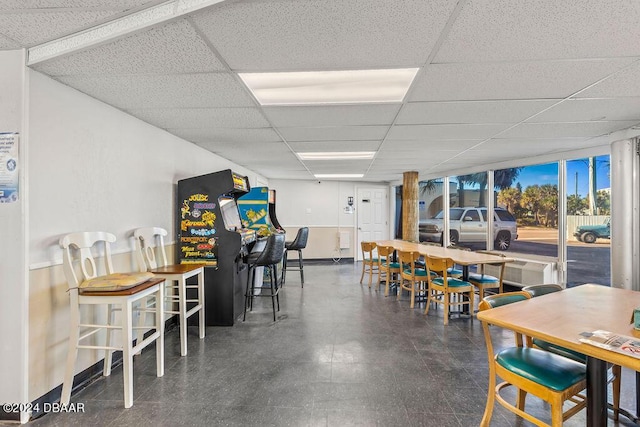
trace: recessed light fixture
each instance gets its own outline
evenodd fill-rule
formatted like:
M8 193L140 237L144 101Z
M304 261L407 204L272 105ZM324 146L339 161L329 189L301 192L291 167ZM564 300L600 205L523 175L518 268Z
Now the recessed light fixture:
M302 160L348 160L371 159L375 156L375 151L362 151L360 152L304 152L296 153L298 157Z
M419 68L407 68L405 69L347 70L339 71L280 72L272 73L240 73L239 75L261 105L303 105L357 103L397 103L402 101Z
M314 176L317 178L361 178L365 175L363 174L315 174Z

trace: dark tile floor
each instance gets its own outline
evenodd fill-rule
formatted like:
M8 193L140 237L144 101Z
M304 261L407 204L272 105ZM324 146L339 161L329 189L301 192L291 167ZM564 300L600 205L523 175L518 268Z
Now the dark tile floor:
M443 326L442 310L431 310L428 316L423 315L423 304L410 309L407 294L399 301L359 283L360 265L305 265L305 288L300 289L298 273L291 273L281 295L281 308L277 322L273 323L269 298L260 298L247 320L232 327L208 327L204 341L197 338L197 328L190 328L188 355L180 358L178 331L174 329L166 334L166 374L161 379L155 376L155 351L147 349L135 362L134 407L123 409L122 369L117 367L111 377L99 379L73 397L73 401L85 403L85 412L80 414L49 414L31 423L38 426L209 426L213 425L252 426L478 426L483 413L487 391L488 369L481 325L477 320L453 317L447 327ZM530 426L496 404L492 426ZM625 370L623 381L623 404L632 408L634 376ZM527 410L548 420L548 408L534 397L528 397ZM584 426L586 414L582 412L566 422L565 426ZM508 332L496 330L496 340L510 346L512 338ZM625 421L615 424L611 425L632 425Z

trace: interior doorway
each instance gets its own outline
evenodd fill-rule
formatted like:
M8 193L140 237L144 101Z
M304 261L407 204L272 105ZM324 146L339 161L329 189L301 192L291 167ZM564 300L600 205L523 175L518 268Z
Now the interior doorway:
M385 240L389 238L389 189L386 187L363 187L357 189L357 245L355 249L357 253L356 260L362 260L362 254L360 249L362 241Z

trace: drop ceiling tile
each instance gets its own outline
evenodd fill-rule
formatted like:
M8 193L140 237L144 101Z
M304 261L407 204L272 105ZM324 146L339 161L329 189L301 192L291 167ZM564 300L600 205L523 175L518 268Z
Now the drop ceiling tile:
M83 29L93 24L100 23L116 14L113 10L78 10L76 11L66 11L39 13L16 13L0 14L0 33L9 38L18 42L24 47L42 43Z
M17 49L21 47L22 46L18 43L6 37L2 34L1 35L2 30L0 28L0 50L6 50Z
M389 139L408 139L412 140L425 139L475 139L488 138L506 129L510 125L502 124L457 124L455 125L398 125L393 127L389 133Z
M626 69L621 71L607 79L582 92L575 97L579 98L595 98L618 97L640 97L640 61L636 61L633 65Z
M168 132L192 142L215 142L238 143L242 144L251 143L264 143L281 141L277 133L270 128L213 128L207 129L203 128L187 129L182 128L178 129L173 129L169 128Z
M424 72L418 76L410 96L410 101L498 100L519 99L550 99L565 98L619 69L631 63L633 59L620 59L569 61L526 62L477 64L435 64L427 66Z
M606 134L631 127L637 123L637 121L604 121L600 122L586 122L564 123L523 123L511 129L500 135L501 138L548 138L579 137L594 137Z
M259 108L239 108L187 108L179 109L175 108L153 109L139 109L127 110L128 113L160 128L210 128L214 127L239 128L253 128L268 127L269 124L260 113Z
M521 0L469 0L462 9L436 56L436 62L474 62L512 60L619 57L640 55L640 44L629 41L640 40L640 3L636 1L603 1L597 0L575 1L540 0L535 1Z
M294 141L288 143L295 152L332 152L355 151L376 151L380 145L382 141L326 141L306 142Z
M400 104L387 104L385 105L352 105L344 106L340 105L328 106L297 106L275 107L265 107L262 109L274 126L290 127L311 126L343 126L366 125L390 125L393 121L400 107Z
M421 149L423 150L408 151L388 152L380 153L376 158L376 164L392 165L393 164L414 164L419 165L427 161L432 161L436 160L440 161L449 159L461 151L442 151L430 149Z
M424 64L457 1L453 0L312 0L303 2L294 0L277 0L265 2L233 2L193 14L194 20L233 69L247 71L270 70L351 69L358 68L412 66Z
M304 171L292 170L275 167L268 167L263 167L253 168L256 172L270 179L276 179L299 180L308 180L315 179L312 174L305 170Z
M221 63L187 20L183 19L106 44L70 55L37 64L32 68L50 75L66 75L89 74L94 75L111 74L161 73L166 74L217 71L225 70L225 66Z
M385 153L389 152L406 151L430 152L431 150L458 151L467 149L476 145L482 141L482 139L453 140L440 140L434 139L430 140L426 139L414 140L400 140L388 139L381 148L381 152Z
M3 0L0 4L0 10L8 11L9 10L38 9L73 8L81 8L83 9L94 8L124 10L141 6L147 4L158 3L158 0Z
M337 126L335 127L282 127L278 129L284 138L288 141L328 141L351 140L370 140L383 139L389 127L387 126Z
M465 124L476 123L517 123L554 104L557 100L514 100L510 101L481 101L459 102L414 102L405 104L398 117L397 124L437 124L456 123Z
M111 105L125 109L148 108L195 108L218 107L254 107L255 104L244 88L232 75L224 73L198 73L194 74L164 75L83 76L64 76L56 77L59 81Z
M577 149L584 148L589 138L538 138L518 139L515 138L511 139L494 139L486 142L471 151L476 151L480 150L484 151L503 152L510 154L517 154L523 157L528 157L532 155L544 154L546 152L552 152L557 150L564 151L571 149Z
M528 122L566 122L589 121L607 121L630 120L640 121L640 97L629 97L625 98L591 99L573 99L567 100L533 118Z

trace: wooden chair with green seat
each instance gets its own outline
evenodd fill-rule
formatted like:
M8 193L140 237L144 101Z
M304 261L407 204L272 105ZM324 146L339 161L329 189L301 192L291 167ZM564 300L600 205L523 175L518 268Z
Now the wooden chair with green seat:
M448 271L452 263L451 259L446 258L426 257L426 262L428 278L428 297L424 314L428 314L431 302L444 305L444 325L448 324L451 305L458 306L468 305L470 313L473 313L474 301L474 288L469 282L450 276ZM452 301L452 295L457 295L462 296L466 295L469 299L458 298L456 302Z
M371 287L373 280L373 276L374 272L379 275L378 263L378 259L376 255L375 256L377 246L375 242L365 242L361 242L361 247L363 256L362 265L362 272L360 282L361 285L365 274L365 273L369 273L369 287Z
M485 274L485 264L481 264L479 272L469 274L469 279L467 280L477 288L479 296L481 300L485 297L485 290L490 289L497 289L497 293L503 293L503 281L505 269L505 262L490 264L488 265L496 265L500 267L499 278L491 275ZM492 252L482 251L476 251L479 253L487 253L505 258L505 254L496 254Z
M400 278L397 294L397 299L399 300L403 289L410 292L410 308L414 308L416 295L426 290L427 282L427 270L417 267L416 263L420 256L419 252L407 251L398 251L398 256L400 267L401 267Z
M393 262L392 257L394 250L393 246L377 246L378 258L378 268L379 272L378 277L378 288L379 288L382 278L383 273L385 277L385 296L389 296L390 282L397 278L401 271L400 264L399 262Z
M487 321L482 321L489 362L489 388L485 412L480 425L486 427L490 425L494 405L496 400L505 408L538 426L560 427L565 420L574 415L586 406L586 397L580 393L586 388L586 369L585 365L556 354L539 349L524 346L522 334L516 334L516 346L503 349L494 354L492 339ZM479 305L480 311L527 300L531 298L529 293L523 291L491 295L484 298ZM528 392L549 403L551 410L551 425L525 412L525 399ZM507 402L500 392L509 385L518 388L518 395L516 405ZM563 404L568 401L573 402L572 406L563 413ZM504 381L496 386L496 375Z
M586 364L586 355L575 351L540 339L534 338L530 345L571 359L581 363ZM613 403L611 406L613 413L613 417L616 422L619 418L620 404L621 378L621 365L610 365L610 372L608 376L608 382L612 384L613 397ZM541 284L539 285L530 285L522 288L522 291L529 293L533 298L552 293L564 290L560 285L554 284Z

